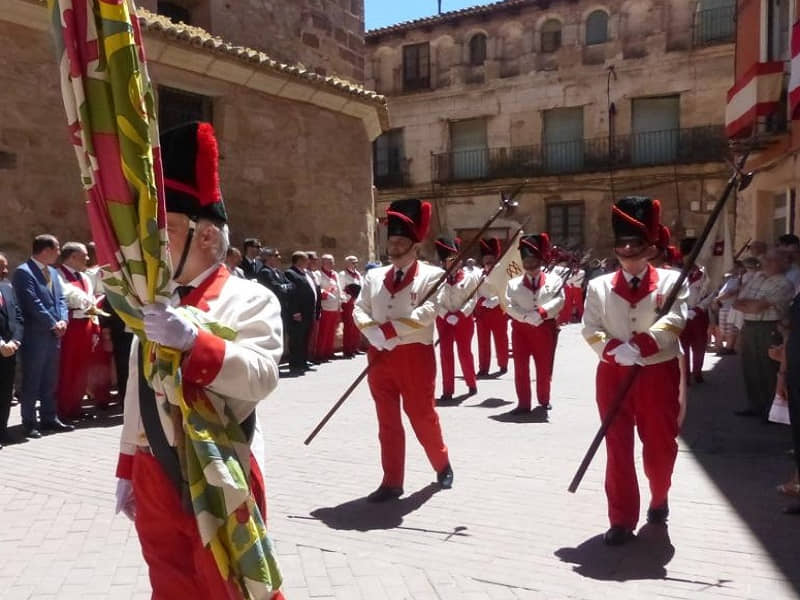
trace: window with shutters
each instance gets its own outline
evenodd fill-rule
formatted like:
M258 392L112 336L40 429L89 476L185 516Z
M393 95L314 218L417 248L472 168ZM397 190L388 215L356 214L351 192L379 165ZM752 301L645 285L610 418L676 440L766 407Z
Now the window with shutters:
M192 20L190 10L178 3L159 0L157 4L157 14L165 16L176 22L182 22L186 24L191 24Z
M403 143L403 129L397 129L385 133L376 139L373 146L374 172L374 181L377 188L401 187L406 184L405 161Z
M602 44L608 41L608 14L602 10L596 10L589 15L586 22L585 45L591 45Z
M430 46L428 42L424 43L406 46L403 47L403 86L405 91L413 91L426 89L430 89Z
M476 34L471 38L469 46L470 46L470 65L475 66L481 66L485 63L487 56L487 37L483 34Z
M632 131L631 148L633 164L640 166L648 165L669 164L675 162L678 156L680 133L680 97L676 95L659 97L634 99L632 107Z
M545 167L548 173L567 173L580 171L583 167L584 162L583 107L571 107L547 110L543 112L543 124L542 145Z
M213 102L210 97L163 86L158 87L158 107L159 127L161 131L193 121L200 121L213 122Z
M555 19L550 19L543 24L540 31L541 39L541 53L552 53L557 51L561 46L562 33L560 20Z
M452 157L452 178L458 180L480 179L488 176L489 156L487 141L487 127L486 118L464 120L450 123L450 134Z
M553 244L569 248L581 247L584 242L584 203L554 203L547 206L547 228Z
M790 28L790 9L789 4L790 0L767 0L767 60L774 61L786 60L790 59L789 52Z

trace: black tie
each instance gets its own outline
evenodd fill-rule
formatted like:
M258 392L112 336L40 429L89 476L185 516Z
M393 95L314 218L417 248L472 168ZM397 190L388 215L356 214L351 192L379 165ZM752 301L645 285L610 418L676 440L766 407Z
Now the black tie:
M190 292L196 288L193 286L186 285L184 286L178 286L176 290L178 294L180 299L182 299L186 297Z
M397 269L395 273L395 279L394 283L395 287L399 287L402 283L404 276L403 270Z
M641 280L637 277L635 276L631 278L629 283L632 290L635 291L637 290Z

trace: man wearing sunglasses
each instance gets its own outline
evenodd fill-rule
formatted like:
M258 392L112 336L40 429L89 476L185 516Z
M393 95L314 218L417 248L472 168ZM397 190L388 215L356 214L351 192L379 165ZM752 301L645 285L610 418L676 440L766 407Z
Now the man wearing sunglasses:
M686 321L688 290L684 284L669 312L661 316L661 309L679 277L679 272L654 268L648 262L656 255L660 229L660 202L646 197L624 197L612 207L612 223L615 239L615 255L621 266L616 272L593 279L588 286L584 320L583 336L601 359L598 366L596 386L597 401L601 417L605 417L635 365L639 365L639 371L606 435L607 460L605 481L610 527L603 538L607 545L621 545L632 539L640 516L640 503L633 451L635 427L642 442L644 470L648 478L651 496L647 517L649 524L665 525L668 517L668 493L677 452L676 438L679 431L680 346L679 338Z

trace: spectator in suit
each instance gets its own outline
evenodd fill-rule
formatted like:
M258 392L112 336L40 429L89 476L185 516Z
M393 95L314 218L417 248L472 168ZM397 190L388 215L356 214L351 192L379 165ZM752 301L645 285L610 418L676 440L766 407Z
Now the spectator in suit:
M22 314L17 302L12 285L6 280L8 273L8 262L6 257L0 253L0 450L9 440L7 434L7 425L10 412L16 368L16 356L22 344L24 330Z
M225 264L231 274L240 278L244 278L244 272L240 266L242 259L242 253L236 247L229 247L226 255Z
M291 316L289 309L289 301L291 292L294 286L285 275L281 268L281 257L279 251L274 248L263 248L261 255L261 259L264 266L258 275L258 281L275 294L279 301L281 306L281 312L284 325L284 332L288 332Z
M309 336L315 319L319 296L315 280L306 270L309 260L306 252L298 251L292 254L292 266L286 271L285 275L294 286L289 301L291 320L289 331L289 355L290 367L292 374L301 375L309 368L308 361Z
M249 238L244 241L243 247L244 253L244 257L240 265L246 279L251 280L255 280L263 265L258 257L261 249L261 242L255 238Z
M74 427L60 421L56 413L55 391L59 364L60 341L67 329L68 312L58 272L52 266L59 258L60 246L58 241L53 235L38 235L33 242L32 257L16 269L13 276L13 286L22 311L25 327L21 355L23 366L23 378L21 404L23 427L28 438L41 438L40 429L47 431L71 431ZM36 405L38 399L40 423L37 424Z

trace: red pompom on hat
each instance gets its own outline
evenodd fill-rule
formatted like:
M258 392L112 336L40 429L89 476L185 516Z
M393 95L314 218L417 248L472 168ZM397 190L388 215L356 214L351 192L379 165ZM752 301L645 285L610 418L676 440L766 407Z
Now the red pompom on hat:
M552 247L549 236L546 232L535 235L528 235L524 236L520 239L519 248L522 258L524 259L531 256L535 256L545 262L549 262L551 257Z
M658 244L660 236L661 205L659 201L644 196L631 196L620 199L612 208L612 227L616 238L637 238L649 244L654 245Z
M194 219L203 218L224 223L228 220L220 188L219 171L219 154L217 141L212 124L203 122L192 122L166 130L160 137L160 147L164 174L166 211L185 214Z
M495 238L482 238L480 241L480 246L481 256L492 256L499 258L502 253L503 242L498 238L494 237Z
M428 234L432 215L432 204L416 199L406 199L393 202L386 211L387 218L388 236L401 236L409 238L415 243L422 242Z

